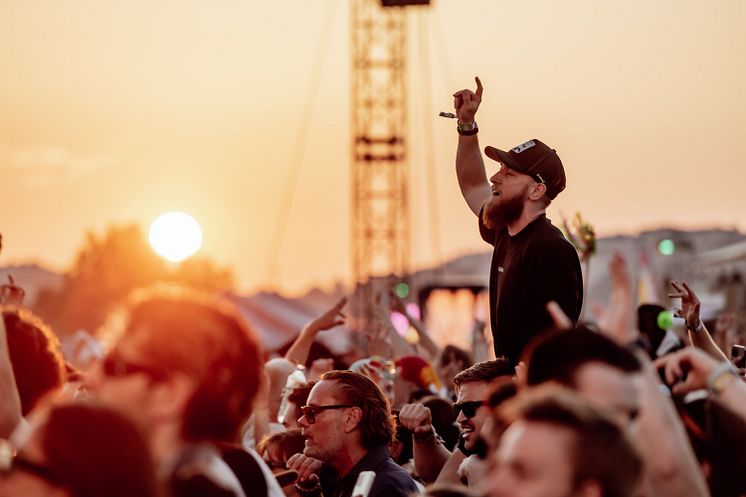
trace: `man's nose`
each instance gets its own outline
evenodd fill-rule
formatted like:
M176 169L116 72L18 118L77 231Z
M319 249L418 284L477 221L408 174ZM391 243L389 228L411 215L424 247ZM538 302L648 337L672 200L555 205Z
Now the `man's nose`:
M297 423L300 427L305 428L309 427L310 425L307 420L305 415L301 415L301 417L297 419Z

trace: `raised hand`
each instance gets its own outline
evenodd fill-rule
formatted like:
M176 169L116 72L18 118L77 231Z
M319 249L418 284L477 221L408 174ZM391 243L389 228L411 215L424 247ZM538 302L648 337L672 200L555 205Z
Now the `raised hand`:
M335 305L311 322L308 327L313 329L315 331L321 331L330 329L338 325L344 324L346 316L342 311L342 309L346 304L348 300L347 297L342 297Z
M468 89L461 90L454 93L454 106L459 122L464 123L469 123L473 122L476 113L482 100L483 88L482 84L479 78L475 76L476 87L476 91L472 91Z
M666 295L670 298L681 298L681 308L675 310L674 317L684 318L688 328L695 328L699 326L700 320L700 312L701 304L694 290L685 282L681 282L674 280L670 282L674 290Z
M432 424L432 417L430 409L422 404L416 403L411 404L406 404L402 406L399 412L399 421L401 424L415 435L421 435L429 432L433 429Z
M673 394L683 394L706 387L708 376L720 363L703 350L692 347L688 347L674 353L666 355L656 360L653 364L655 368L664 368L666 383L672 386Z

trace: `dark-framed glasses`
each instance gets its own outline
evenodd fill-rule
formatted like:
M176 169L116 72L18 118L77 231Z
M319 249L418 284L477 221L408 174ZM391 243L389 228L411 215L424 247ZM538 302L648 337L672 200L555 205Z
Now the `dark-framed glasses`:
M301 407L302 414L306 419L309 424L314 424L316 420L316 415L325 410L333 410L337 409L357 407L353 405L337 405L315 406L311 406L307 405Z
M476 414L477 409L486 403L483 401L467 401L460 403L454 403L453 406L456 412L457 417L460 412L462 411L467 418L473 418Z
M63 481L49 468L41 464L32 461L26 458L18 452L8 440L0 439L0 473L4 476L8 476L14 471L23 471L42 479L51 484L57 486L63 486Z
M166 379L167 375L164 371L150 366L136 363L125 359L115 352L111 352L102 360L102 370L105 376L114 378L128 376L136 374L145 374L155 381L161 381Z

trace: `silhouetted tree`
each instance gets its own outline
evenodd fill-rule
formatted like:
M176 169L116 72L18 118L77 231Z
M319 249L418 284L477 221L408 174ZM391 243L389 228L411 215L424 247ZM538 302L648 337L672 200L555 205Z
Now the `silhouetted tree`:
M33 308L39 315L48 320L59 335L67 334L81 328L92 331L102 323L109 312L124 301L133 290L164 281L177 283L213 291L227 291L233 289L233 279L230 269L218 267L207 258L188 260L178 264L168 263L153 253L138 225L109 226L101 237L92 232L87 233L85 241L78 253L74 265L66 275L63 285L57 290L41 291Z

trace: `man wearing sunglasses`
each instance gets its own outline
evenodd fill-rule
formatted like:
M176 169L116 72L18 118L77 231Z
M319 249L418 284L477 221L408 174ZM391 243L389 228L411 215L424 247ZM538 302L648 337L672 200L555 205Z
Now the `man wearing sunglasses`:
M301 495L320 495L323 487L323 495L337 497L350 497L361 472L372 471L376 474L368 497L405 497L419 490L409 474L389 457L389 445L393 439L394 423L388 402L380 389L373 381L361 374L350 371L332 371L324 374L309 394L306 405L301 408L303 414L298 422L306 439L303 454L296 454L288 460L288 468L298 471L300 484L295 487Z
M459 468L467 457L475 455L479 446L480 433L485 422L490 416L488 401L494 385L502 379L511 378L512 370L506 358L500 358L496 360L480 362L461 372L455 376L453 381L457 395L457 402L453 405L457 415L456 421L461 432L458 447L452 454L442 445L433 427L430 410L421 404L409 404L402 407L399 416L401 424L412 431L414 440L414 460L417 473L427 484L436 480L440 483L462 483L458 473Z

